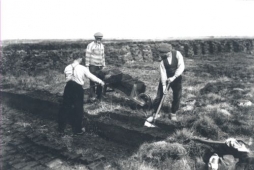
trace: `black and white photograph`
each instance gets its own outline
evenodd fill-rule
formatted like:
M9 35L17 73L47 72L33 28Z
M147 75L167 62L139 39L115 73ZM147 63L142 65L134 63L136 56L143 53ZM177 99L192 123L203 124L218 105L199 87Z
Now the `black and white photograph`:
M0 163L0 170L254 170L254 9L254 0L0 0Z

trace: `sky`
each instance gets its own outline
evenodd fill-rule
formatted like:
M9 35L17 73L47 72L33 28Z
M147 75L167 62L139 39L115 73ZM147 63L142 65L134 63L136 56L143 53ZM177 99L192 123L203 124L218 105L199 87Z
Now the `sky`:
M1 6L1 40L14 39L92 39L95 32L99 32L103 33L105 39L163 39L183 37L202 37L213 36L217 37L226 36L240 36L254 37L254 0L0 0Z

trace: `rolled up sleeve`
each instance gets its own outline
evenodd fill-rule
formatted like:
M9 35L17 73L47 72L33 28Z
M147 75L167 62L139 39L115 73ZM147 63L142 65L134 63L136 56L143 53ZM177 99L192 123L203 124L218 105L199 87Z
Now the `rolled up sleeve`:
M177 56L176 56L178 60L178 66L174 76L176 77L180 76L183 72L185 68L185 66L182 54L181 53L177 51Z
M87 47L86 52L85 65L88 67L90 65L91 51L91 45L90 43Z
M97 83L101 84L102 82L103 81L91 73L87 68L85 71L85 76L91 80Z
M167 76L166 70L164 64L162 60L160 63L160 71L161 81L163 86L166 86Z
M106 66L105 62L105 58L104 45L102 48L102 66L105 67Z

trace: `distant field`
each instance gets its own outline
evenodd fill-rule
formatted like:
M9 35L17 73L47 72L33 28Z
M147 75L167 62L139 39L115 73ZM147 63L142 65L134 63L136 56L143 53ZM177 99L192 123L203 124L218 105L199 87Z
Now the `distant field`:
M184 54L184 59L186 68L183 74L183 95L180 110L178 114L178 120L185 129L172 136L173 140L184 146L193 163L194 159L193 154L197 157L202 157L203 151L201 147L197 149L196 145L184 145L183 140L177 140L179 136L186 138L194 136L223 141L230 137L241 139L247 142L254 138L254 103L254 54L250 52L231 52L233 51L215 54L195 55L187 58ZM42 50L43 53L35 52L30 59L29 55L23 51L16 52L17 56L11 55L13 60L6 64L15 64L16 67L11 68L1 75L1 85L2 89L6 89L11 88L19 90L35 91L36 90L49 92L53 94L62 95L65 84L63 72L63 68L71 60L66 51L59 50L45 51ZM108 63L107 68L119 68L123 73L128 74L144 82L146 86L146 93L154 100L159 80L159 69L158 71L159 62L155 60L149 62L129 60L123 63ZM125 96L116 92L107 92L107 98L93 108L91 104L86 104L84 108L89 114L96 115L101 112L112 111L116 109L126 111L126 113L136 114L140 116L144 116L142 112L133 108L134 103ZM166 114L170 107L169 101L173 100L171 90L161 110L162 115ZM133 168L136 160L127 160L127 164ZM89 83L87 79L84 88L89 88ZM68 54L72 53L73 49L68 49ZM30 68L26 70L19 70L19 68ZM168 120L162 117L161 120L167 122ZM138 167L143 166L143 161L142 164L138 163ZM127 165L124 160L121 165ZM54 58L48 61L48 57ZM250 149L254 150L253 144ZM53 67L57 65L57 70ZM37 64L35 68L33 64ZM56 56L61 53L61 56Z

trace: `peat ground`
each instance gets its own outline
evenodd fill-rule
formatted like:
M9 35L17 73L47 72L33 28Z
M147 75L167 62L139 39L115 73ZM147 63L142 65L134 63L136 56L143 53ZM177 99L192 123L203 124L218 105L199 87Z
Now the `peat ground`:
M1 133L3 137L1 141L2 151L2 158L5 168L14 168L15 163L10 162L11 158L5 160L8 154L8 148L14 147L13 156L16 152L25 153L21 150L15 149L15 147L20 145L15 140L24 139L23 143L31 142L35 145L44 147L48 148L49 153L60 160L55 168L64 167L71 169L89 168L89 164L96 162L95 160L99 160L103 162L100 166L110 169L124 169L124 167L148 167L151 169L159 169L166 165L162 160L153 164L151 160L139 159L134 158L136 153L140 153L139 146L143 147L142 142L151 142L165 139L166 142L176 142L183 146L187 151L187 160L189 167L194 170L196 157L204 158L203 148L197 149L197 145L190 143L184 143L185 139L192 136L196 136L223 141L230 137L241 139L248 142L254 137L254 117L253 119L254 104L254 56L249 54L241 53L228 53L215 56L213 55L208 55L195 58L185 58L185 62L186 68L183 74L183 97L181 103L181 108L178 114L178 124L173 123L162 116L157 122L165 126L174 124L174 127L182 127L167 134L167 128L160 138L152 137L152 141L146 140L142 141L136 140L142 132L146 134L158 134L162 130L149 132L140 130L143 124L140 124L145 118L142 110L135 110L135 104L123 95L116 92L107 92L107 98L96 104L85 103L84 110L88 118L98 123L87 127L89 132L80 138L73 138L70 132L66 134L63 138L57 136L55 131L56 123L54 117L48 117L45 115L53 115L48 113L44 114L30 108L30 113L23 104L19 109L10 104L2 103ZM47 77L42 77L40 82L36 81L32 86L24 81L19 85L12 75L2 76L2 90L36 98L58 104L61 100L61 96L64 85L63 75L55 75L58 79L58 84L46 83ZM151 98L155 97L159 79L158 62L149 63L139 62L128 62L119 68L123 72L144 81L147 87L146 92ZM118 127L122 128L126 132L132 131L136 133L135 138L131 138L131 135L124 139L124 134L112 140L115 136L111 134L120 135L122 131L112 131L111 124L114 129ZM164 104L161 112L163 116L170 109L170 105L168 101L172 101L172 93L170 92ZM54 159L45 162L39 162L34 166L40 166L50 168L48 163ZM28 134L43 136L44 144L39 142L34 141L36 137ZM72 155L69 153L78 154L75 159L70 159L66 155ZM55 145L62 146L58 151L53 149ZM83 160L91 155L92 161ZM121 139L132 142L122 143ZM109 65L108 68L115 68L115 65ZM104 129L111 133L103 133ZM22 159L18 159L16 163L20 163ZM21 77L17 79L24 79L27 77ZM28 162L25 158L22 162ZM25 165L16 165L16 167L23 166ZM50 107L47 109L53 112ZM19 105L17 100L15 105ZM103 126L108 123L107 127ZM252 144L251 149L254 149Z

